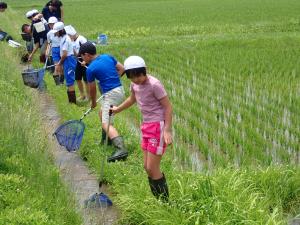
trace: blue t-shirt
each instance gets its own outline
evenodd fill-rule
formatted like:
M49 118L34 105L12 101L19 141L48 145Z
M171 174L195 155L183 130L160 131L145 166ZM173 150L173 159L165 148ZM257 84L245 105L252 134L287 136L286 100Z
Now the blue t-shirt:
M117 62L115 58L111 56L106 54L102 54L95 58L89 65L86 71L87 81L90 82L94 82L96 78L99 82L99 84L102 94L103 94L113 89L122 85L120 79L120 77L117 71L116 66Z

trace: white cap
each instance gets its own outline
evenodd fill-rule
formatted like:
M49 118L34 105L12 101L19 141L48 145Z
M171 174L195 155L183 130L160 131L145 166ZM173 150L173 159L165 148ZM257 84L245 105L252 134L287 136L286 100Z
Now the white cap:
M27 18L29 18L33 16L34 14L39 13L38 10L34 9L29 11L25 14Z
M32 15L33 14L39 13L39 11L35 9L31 10L32 11Z
M64 28L66 32L68 35L72 35L72 36L76 34L77 33L75 29L72 25L67 25L69 26L65 26L65 28Z
M28 18L32 17L33 13L34 14L32 10L28 11L25 15L27 19Z
M48 20L49 25L50 24L53 24L58 22L58 19L55 17L50 17Z
M53 31L57 32L63 30L64 28L64 23L62 22L58 22L56 23L55 23L53 27Z
M131 56L127 58L124 62L124 69L126 70L133 69L137 68L146 67L145 61L141 57L137 56Z

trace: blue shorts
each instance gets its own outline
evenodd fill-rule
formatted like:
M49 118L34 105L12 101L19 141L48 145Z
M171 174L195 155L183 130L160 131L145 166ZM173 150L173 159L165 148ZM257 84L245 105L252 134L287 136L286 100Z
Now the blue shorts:
M64 69L64 74L66 81L66 85L67 87L72 86L74 85L75 79L75 75L76 61L77 63L75 56L68 56L64 61L63 65Z
M52 57L54 62L59 62L60 58L61 60L60 53L60 47L52 47Z

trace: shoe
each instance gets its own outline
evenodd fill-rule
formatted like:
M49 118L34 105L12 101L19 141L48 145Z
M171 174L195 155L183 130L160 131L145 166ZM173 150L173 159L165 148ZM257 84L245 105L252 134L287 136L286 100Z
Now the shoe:
M76 96L75 91L67 91L67 95L68 97L69 103L73 103L76 104Z
M53 78L56 85L59 85L60 83L60 79L59 75L53 75Z
M168 202L169 196L169 192L167 182L164 174L163 172L163 176L160 179L154 180L152 178L148 177L149 183L150 188L152 193L156 198L161 200L164 202Z
M64 75L60 75L60 85L64 85Z
M107 162L113 162L121 160L126 160L126 159L128 156L128 152L124 145L124 142L122 137L120 136L118 136L112 139L111 140L112 144L116 149L114 153L107 159Z
M116 150L107 160L107 162L113 162L117 161L126 160L126 159L128 156L128 152L126 151L120 150Z

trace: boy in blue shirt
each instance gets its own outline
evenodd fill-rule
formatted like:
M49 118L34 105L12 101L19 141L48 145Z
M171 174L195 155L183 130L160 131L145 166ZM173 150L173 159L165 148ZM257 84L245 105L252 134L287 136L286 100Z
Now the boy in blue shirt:
M86 71L87 81L89 84L90 93L90 97L92 102L91 108L96 108L96 85L95 80L97 79L99 82L99 88L103 97L101 104L101 110L99 113L102 123L102 128L104 132L102 132L102 139L105 138L104 134L108 127L109 114L110 105L119 105L123 100L125 96L123 87L121 83L120 78L124 72L124 68L122 64L118 62L115 58L109 55L105 54L100 55L96 55L96 48L93 43L87 42L82 44L80 48L79 53L86 64L90 64L89 65ZM122 160L127 159L128 153L124 145L123 138L119 135L117 130L111 125L110 126L108 136L111 142L116 149L114 153L108 158L108 162L113 162L117 160Z

